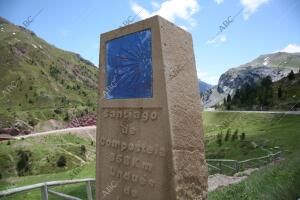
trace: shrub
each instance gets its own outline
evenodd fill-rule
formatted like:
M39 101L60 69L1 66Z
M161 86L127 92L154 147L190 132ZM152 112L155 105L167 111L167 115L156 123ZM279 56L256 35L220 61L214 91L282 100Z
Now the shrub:
M62 167L66 166L67 162L65 156L63 155L61 155L57 161L57 165L58 167Z
M222 132L218 134L217 137L217 142L218 146L222 146L223 134Z
M29 160L31 156L31 152L30 151L26 151L20 150L17 153L17 154L19 157L19 161L17 163L17 167L18 175L21 176L25 175L25 173L30 172L31 166L30 162L29 161Z
M81 145L80 149L80 153L81 155L85 155L86 151L86 149L85 145Z
M51 66L49 72L50 72L50 76L55 77L53 78L57 78L57 77L60 72L58 69L58 68Z
M57 114L61 114L62 112L63 111L59 108L55 108L57 109L54 109L54 113Z
M37 123L37 120L33 119L30 119L28 122L28 123L30 126L34 126L37 125L38 121Z
M245 133L243 131L240 136L240 140L243 141L245 140Z
M236 141L234 140L238 139L238 130L236 129L231 138L231 141Z
M69 114L67 112L64 118L64 121L69 121Z
M228 141L231 135L231 129L229 129L231 128L227 129L226 134L225 136L224 141Z

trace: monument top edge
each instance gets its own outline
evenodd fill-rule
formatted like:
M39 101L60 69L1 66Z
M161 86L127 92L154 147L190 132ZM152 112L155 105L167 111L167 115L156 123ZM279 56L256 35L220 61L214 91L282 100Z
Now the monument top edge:
M117 32L122 32L126 33L127 32L134 27L142 26L145 28L143 29L151 28L151 24L158 23L159 25L161 20L162 21L169 23L171 25L176 27L189 34L190 34L189 32L178 26L172 22L166 19L159 15L155 15L150 17L136 22L128 25L111 30L100 34L100 38L104 38L108 36Z

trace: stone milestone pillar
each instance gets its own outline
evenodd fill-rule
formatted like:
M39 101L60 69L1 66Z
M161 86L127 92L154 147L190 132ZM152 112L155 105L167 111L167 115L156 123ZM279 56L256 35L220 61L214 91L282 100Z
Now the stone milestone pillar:
M155 16L140 22L105 33L101 35L100 58L99 100L97 130L97 149L96 190L97 200L105 199L110 200L199 200L207 198L207 166L205 161L202 123L200 105L200 101L191 34L158 16Z

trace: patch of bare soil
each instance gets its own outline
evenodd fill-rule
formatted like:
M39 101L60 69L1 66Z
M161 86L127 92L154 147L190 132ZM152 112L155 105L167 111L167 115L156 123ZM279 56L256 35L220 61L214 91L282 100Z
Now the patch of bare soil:
M221 174L217 174L211 175L208 177L208 191L210 192L218 188L227 186L229 185L238 183L244 180L253 172L259 169L256 168L254 169L248 169L242 172L240 172L233 175L235 176L229 176Z

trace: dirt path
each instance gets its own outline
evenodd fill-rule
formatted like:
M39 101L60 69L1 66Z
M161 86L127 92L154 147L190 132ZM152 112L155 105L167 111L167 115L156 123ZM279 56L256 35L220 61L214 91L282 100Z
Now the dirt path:
M67 154L77 159L82 163L80 164L84 164L87 162L78 156L66 150L61 148L60 150L61 150Z
M92 140L95 141L96 135L96 126L88 126L84 127L80 127L63 129L50 131L43 132L30 134L28 135L22 136L18 136L14 138L19 139L33 137L43 136L57 134L67 134L69 133L87 138Z
M210 175L208 179L208 191L210 192L220 187L228 186L229 185L238 183L247 178L247 176L236 177L232 176L228 176L221 174L216 174L214 175Z
M210 175L208 179L208 191L210 192L218 188L227 186L232 184L236 184L246 179L250 174L259 169L248 169L248 170L241 172L238 173L233 176L227 176L222 174L218 174Z
M236 113L260 113L275 114L293 115L300 115L300 111L245 111L229 110L224 111L214 110L206 110L204 109L205 112L221 112L234 113L238 112Z

